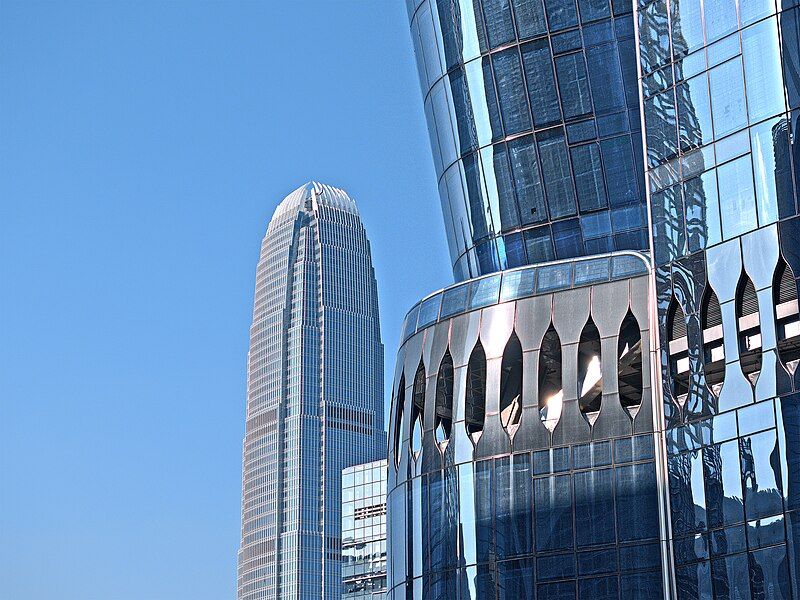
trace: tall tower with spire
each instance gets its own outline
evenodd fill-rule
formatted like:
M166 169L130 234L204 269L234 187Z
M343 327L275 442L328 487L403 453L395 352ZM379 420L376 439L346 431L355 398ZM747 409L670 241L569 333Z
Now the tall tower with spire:
M354 201L343 190L311 181L288 195L277 207L263 240L257 271L248 363L247 416L243 453L242 536L238 559L238 599L245 600L288 598L340 599L341 476L342 468L384 457L386 444L383 420L383 347L380 334L377 289L367 236Z

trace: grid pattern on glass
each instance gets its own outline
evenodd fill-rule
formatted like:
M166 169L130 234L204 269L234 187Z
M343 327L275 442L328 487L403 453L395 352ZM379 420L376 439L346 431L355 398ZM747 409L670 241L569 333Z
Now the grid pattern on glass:
M646 274L649 270L649 261L645 255L637 253L625 253L612 255L512 270L497 275L488 276L450 287L427 298L413 307L407 315L403 331L402 342L439 319L433 317L441 302L440 319L450 318L458 314L502 302L509 301L537 294L597 283L611 279L625 279L638 275ZM423 309L428 313L423 322Z
M633 24L630 4L613 2L545 3L541 0L503 1L425 0L412 9L411 30L455 275L460 280L495 271L560 258L647 247L647 222L644 213L643 171L635 158L641 155L640 125Z
M383 598L387 588L386 575L387 548L386 543L386 488L387 460L381 460L347 468L342 471L342 600Z
M340 599L341 473L344 467L386 455L383 421L383 348L380 337L377 293L367 237L354 202L341 190L312 182L291 193L276 209L263 240L257 271L248 365L246 433L243 446L242 536L238 559L238 597L242 600L309 597L336 600Z

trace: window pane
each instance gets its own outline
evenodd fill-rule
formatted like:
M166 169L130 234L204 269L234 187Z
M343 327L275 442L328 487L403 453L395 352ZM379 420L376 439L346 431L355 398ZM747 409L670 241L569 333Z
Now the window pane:
M483 10L485 18L488 40L491 48L495 48L511 41L515 39L514 31L509 0L483 0Z
M579 205L581 211L590 211L605 207L607 203L600 159L600 149L597 143L572 148L570 152L574 171Z
M577 25L577 11L573 0L545 0L547 12L548 20L550 27L550 31L555 31L572 26Z
M673 46L676 56L684 55L702 46L704 41L703 37L701 11L701 0L677 0L672 2L671 7Z
M575 199L569 162L567 155L565 142L563 134L556 132L541 136L538 143L542 164L550 217L554 219L576 213Z
M628 136L622 136L601 141L601 147L602 161L605 172L605 177L608 187L609 198L612 206L620 206L638 202L639 198L634 164L632 147Z
M547 220L547 214L537 160L533 136L527 136L512 141L508 144L521 221L524 224L538 223Z
M738 58L712 69L709 73L715 137L719 138L728 133L738 130L747 124L744 95L744 87L741 68L741 62Z
M531 129L530 117L523 82L518 52L516 47L493 55L493 64L505 131L505 135L509 135Z
M534 480L535 522L536 526L535 538L537 551L571 548L573 544L572 535L573 528L572 515L572 495L569 475L539 478Z
M706 75L702 74L687 81L677 86L676 91L676 98L678 109L678 119L681 148L685 150L698 147L713 140L712 120L708 86L708 79Z
M584 254L584 248L580 225L578 219L569 219L551 224L555 245L557 258L562 259L571 258Z
M705 21L707 37L709 43L726 35L736 30L737 26L737 20L735 0L716 0L713 2L704 2Z
M748 110L751 122L755 122L785 112L784 94L777 26L775 19L770 19L744 29L742 33L744 68L747 85Z
M626 102L620 64L618 54L617 45L613 43L587 48L587 61L595 112L599 114L615 112L626 107Z
M576 528L577 543L579 547L615 542L614 519L614 504L612 488L612 469L599 469L574 473Z
M577 117L591 112L591 101L583 54L581 52L559 57L555 60L563 112L566 119Z
M516 22L519 38L522 39L535 36L546 32L546 25L542 0L512 0L513 5L516 18Z
M740 235L757 227L756 209L753 185L753 176L750 155L748 155L718 167L718 179L721 218L724 240Z
M561 117L560 115L558 99L549 45L546 39L527 44L521 48L529 96L535 125L541 126L559 121Z

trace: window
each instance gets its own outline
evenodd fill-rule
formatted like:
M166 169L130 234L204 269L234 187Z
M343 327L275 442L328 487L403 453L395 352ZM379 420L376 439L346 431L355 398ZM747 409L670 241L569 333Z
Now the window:
M579 407L581 412L590 424L594 424L600 410L602 398L602 371L601 344L598 330L590 316L581 335L578 348L578 387Z
M709 287L703 302L701 312L701 320L703 344L703 356L706 384L713 394L718 397L724 380L725 370L725 358L723 340L721 309L718 299L713 290Z
M475 443L478 440L483 429L485 417L486 366L486 359L482 344L478 341L470 356L467 368L467 384L465 406L465 425L468 433Z
M642 401L643 385L642 358L642 342L639 324L629 309L622 323L618 340L618 383L620 403L633 417L637 413Z
M668 314L667 324L669 347L669 361L674 397L682 407L685 403L688 392L690 367L688 355L687 326L685 314L674 296Z
M443 443L449 439L452 425L453 392L454 388L454 369L452 357L448 349L445 354L440 365L437 380L435 407L435 415L434 434L438 443Z
M739 342L740 365L744 374L748 377L753 386L756 381L761 369L762 360L761 351L761 336L758 301L753 282L744 274L739 284L736 299L736 306Z
M404 376L401 376L396 397L396 406L394 430L394 454L396 467L400 462L400 454L403 440L402 433L402 425L405 397L405 383Z
M775 280L773 287L774 302L776 315L777 345L778 353L781 361L792 374L796 371L800 356L800 317L798 313L798 300L797 285L790 267L782 260L776 269Z
M523 357L521 344L516 333L512 333L503 353L501 368L500 395L500 414L503 427L513 433L516 429L520 420L522 409Z
M416 458L421 449L423 431L422 429L424 417L425 390L426 384L424 363L420 361L414 380L411 413L411 448Z
M540 416L546 427L552 432L560 418L563 401L561 354L561 346L560 339L552 324L551 324L544 336L540 350L539 357L538 381L539 387L539 404Z

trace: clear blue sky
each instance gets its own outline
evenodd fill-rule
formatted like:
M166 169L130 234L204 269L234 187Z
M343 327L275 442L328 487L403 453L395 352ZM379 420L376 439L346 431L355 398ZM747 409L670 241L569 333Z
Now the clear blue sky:
M378 280L388 372L392 370L402 316L416 299L452 280L404 3L399 0L258 3L144 2L45 3L3 0L0 4L0 437L0 598L12 600L217 600L235 597L235 555L239 538L241 451L245 404L245 366L255 269L260 242L275 205L290 191L311 178L345 188L358 201L371 241Z

